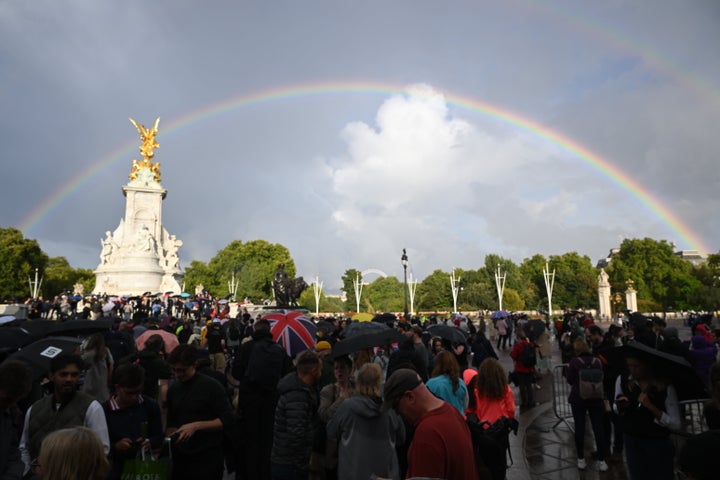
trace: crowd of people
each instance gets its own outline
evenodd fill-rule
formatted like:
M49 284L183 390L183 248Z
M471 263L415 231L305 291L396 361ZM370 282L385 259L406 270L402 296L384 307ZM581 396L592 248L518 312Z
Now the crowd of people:
M53 356L41 389L24 363L10 359L0 364L0 405L3 409L0 443L0 478L87 479L118 479L134 469L139 458L155 458L173 479L220 478L233 474L237 480L266 479L363 479L374 478L505 479L508 436L519 427L516 415L536 406L534 395L540 375L551 370L551 330L557 330L574 422L578 469L588 468L585 452L585 423L589 416L597 451L597 471L608 471L608 457L624 454L631 479L673 478L676 454L669 435L680 428L679 391L640 350L625 349L619 358L607 352L620 346L636 344L686 357L712 397L705 410L709 429L720 428L720 366L717 362L718 330L712 334L705 323L694 324L692 339L685 343L660 319L611 326L605 331L584 314L568 314L558 326L525 317L469 318L461 316L425 319L383 316L384 325L400 334L393 342L358 348L351 353L335 355L337 345L350 340L351 319L319 318L316 345L292 357L273 339L270 321L242 312L230 319L226 305L209 299L174 317L175 304L139 301L127 313L124 306L98 311L114 319L111 329L88 336L79 351ZM508 373L499 360L498 350L508 349L514 368ZM682 467L695 478L704 478L693 463ZM461 336L445 334L437 325L459 331ZM519 406L511 382L518 387Z

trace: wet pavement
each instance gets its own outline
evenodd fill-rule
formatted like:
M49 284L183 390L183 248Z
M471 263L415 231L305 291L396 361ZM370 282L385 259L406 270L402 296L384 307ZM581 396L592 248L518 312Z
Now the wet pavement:
M545 370L534 394L537 406L529 409L518 409L518 418L520 425L517 436L511 434L510 441L513 464L507 471L507 480L527 480L588 479L619 480L628 478L624 461L621 456L615 455L606 459L609 469L605 472L598 472L591 452L595 451L594 440L589 422L586 429L585 454L587 465L586 470L578 470L577 465L577 456L574 443L573 422L572 418L560 419L555 410L563 413L563 408L569 409L566 392L558 392L556 398L557 408L553 404L553 374ZM511 347L497 352L502 365L509 371L513 369L513 362L510 356ZM553 338L552 349L552 366L561 365L560 353L557 342ZM516 397L516 404L519 404L519 389L513 387ZM608 325L601 325L605 330Z

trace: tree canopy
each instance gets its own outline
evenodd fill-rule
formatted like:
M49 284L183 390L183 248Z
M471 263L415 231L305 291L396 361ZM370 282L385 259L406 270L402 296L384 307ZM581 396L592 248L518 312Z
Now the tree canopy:
M597 283L599 271L592 263L590 258L572 252L547 257L537 254L525 259L519 264L495 254L489 254L477 269L454 269L459 283L458 309L466 311L478 309L495 310L498 304L495 276L498 269L506 278L503 305L506 309L547 309L547 296L543 270L547 266L555 275L552 303L554 309L569 308L598 308ZM677 256L672 245L665 240L643 239L625 239L606 268L613 292L624 293L630 280L637 291L639 311L684 310L716 310L720 308L720 253L709 255L707 261L695 265ZM296 266L287 247L260 239L246 242L234 240L207 262L192 260L186 270L184 282L189 293L199 284L216 296L226 296L230 291L229 283L234 273L239 298L247 296L254 301L273 298L272 281L275 271L282 262L289 277L296 277ZM18 229L0 227L0 295L6 299L23 300L30 295L29 279L34 278L35 268L43 278L41 293L45 298L72 290L76 283L82 283L86 292L92 291L95 279L92 270L72 268L65 257L49 258L35 239L26 239ZM415 294L414 311L449 311L453 305L450 277L451 272L436 269L418 284ZM363 287L361 307L363 311L402 311L404 307L404 283L394 277L379 278ZM344 306L338 298L321 295L320 308L324 311L354 311L356 307L354 281L362 278L358 269L348 268L341 279L346 298ZM313 311L315 303L311 287L301 295L300 303Z

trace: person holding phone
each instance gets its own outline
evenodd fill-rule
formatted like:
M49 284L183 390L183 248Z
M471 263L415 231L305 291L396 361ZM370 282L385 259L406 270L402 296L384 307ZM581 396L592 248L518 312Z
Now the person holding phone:
M670 437L670 432L681 428L681 419L677 392L672 384L661 379L653 370L650 361L640 354L630 353L626 358L628 373L619 376L616 382L615 395L615 407L622 419L624 431L624 446L629 475L632 480L649 479L661 480L674 478L674 447Z

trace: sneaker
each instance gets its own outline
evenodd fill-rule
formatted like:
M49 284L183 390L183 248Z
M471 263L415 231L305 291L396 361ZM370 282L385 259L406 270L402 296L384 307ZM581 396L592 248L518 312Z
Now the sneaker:
M577 461L577 468L581 470L585 470L587 465L586 462L587 461L583 458L579 458Z
M598 471L602 472L606 472L608 470L608 466L606 462L604 461L599 461L597 464Z

